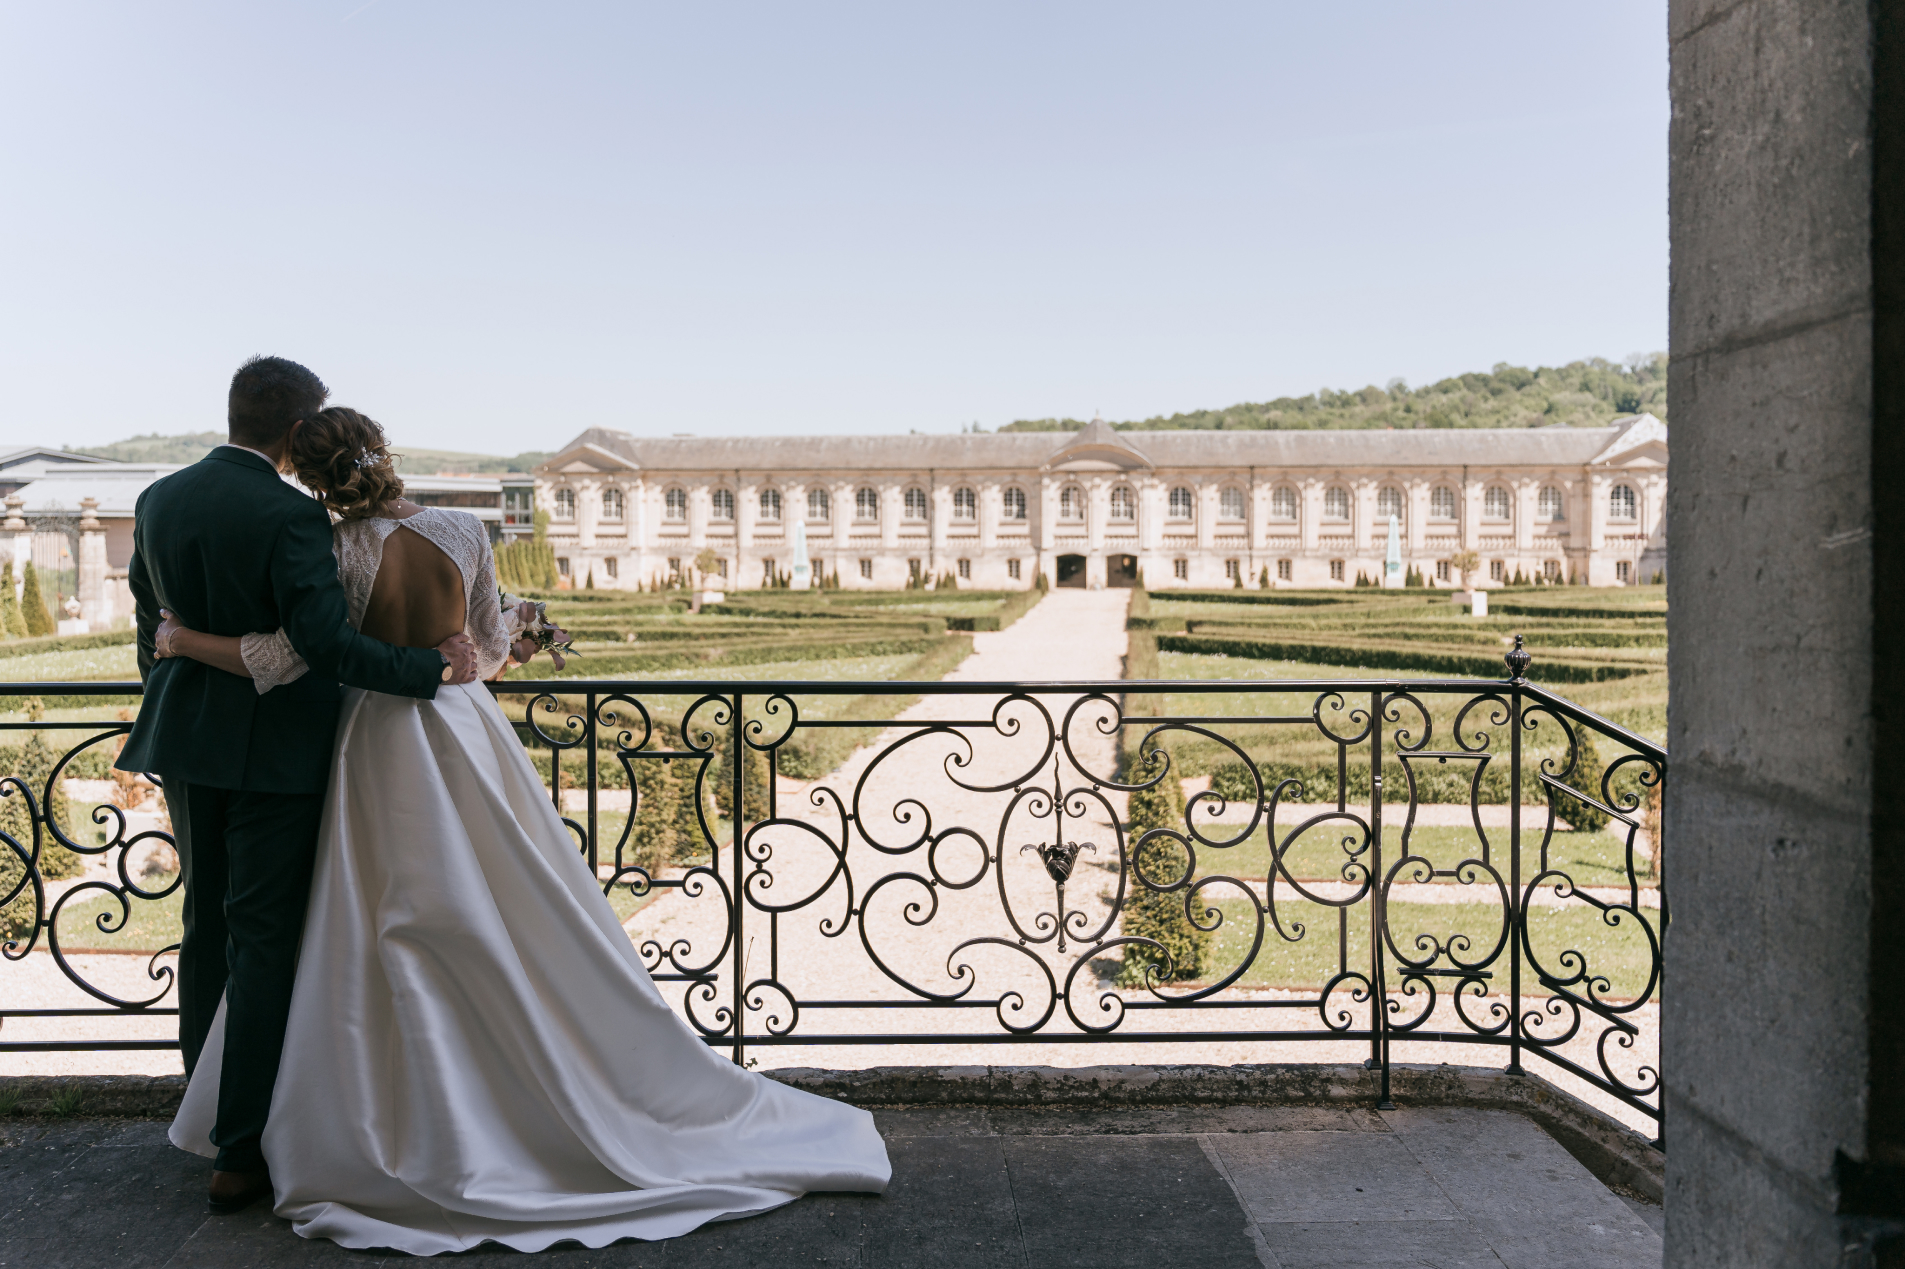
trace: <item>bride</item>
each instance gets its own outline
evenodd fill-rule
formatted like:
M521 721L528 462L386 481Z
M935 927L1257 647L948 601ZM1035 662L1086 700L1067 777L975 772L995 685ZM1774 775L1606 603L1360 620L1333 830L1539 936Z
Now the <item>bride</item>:
M492 694L482 683L443 687L431 701L346 690L280 1071L263 1140L277 1210L302 1236L429 1255L495 1241L526 1252L569 1238L597 1248L620 1238L669 1239L711 1221L763 1212L811 1190L884 1191L891 1171L869 1113L775 1083L714 1054L660 996ZM287 462L338 516L334 545L353 625L390 643L431 648L461 629L477 644L482 678L535 651L505 633L487 533L473 515L407 502L377 424L350 409L327 408L292 433ZM305 672L282 632L216 638L167 619L157 632L159 655L186 656L255 680L260 694ZM170 1133L175 1145L210 1156L224 1024L223 1005Z

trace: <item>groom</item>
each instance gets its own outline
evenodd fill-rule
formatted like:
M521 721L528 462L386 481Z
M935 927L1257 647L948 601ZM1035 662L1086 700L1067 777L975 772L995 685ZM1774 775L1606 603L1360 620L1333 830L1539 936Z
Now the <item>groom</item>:
M184 874L183 935L179 959L179 1035L188 1077L198 1060L222 994L227 1008L214 1144L219 1147L209 1195L213 1211L238 1211L270 1191L260 1143L279 1065L343 685L431 700L440 684L475 680L475 648L459 633L435 649L398 648L360 634L348 623L328 516L321 505L278 477L293 430L322 407L329 391L310 369L280 358L255 357L234 374L228 398L229 443L149 487L137 502L129 583L136 602L139 668L147 694L117 767L161 776ZM155 660L154 636L162 607L196 630L233 636L282 628L311 671L261 696L252 682L181 656Z

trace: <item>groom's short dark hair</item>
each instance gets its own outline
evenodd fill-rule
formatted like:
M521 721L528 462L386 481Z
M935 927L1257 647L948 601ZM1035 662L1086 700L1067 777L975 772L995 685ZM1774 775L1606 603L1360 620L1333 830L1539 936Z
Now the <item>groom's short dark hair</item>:
M255 356L246 361L233 376L228 394L228 430L231 441L253 447L271 447L282 441L294 422L309 418L323 407L329 389L311 370L297 363L278 357Z

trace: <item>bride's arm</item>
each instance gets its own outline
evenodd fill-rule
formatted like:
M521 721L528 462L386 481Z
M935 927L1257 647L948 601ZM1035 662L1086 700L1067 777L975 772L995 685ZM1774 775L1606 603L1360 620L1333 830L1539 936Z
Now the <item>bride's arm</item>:
M292 647L284 631L240 636L216 636L192 630L184 626L169 612L161 610L163 621L155 632L155 656L160 659L173 656L184 656L240 677L252 679L259 694L300 677L309 669Z

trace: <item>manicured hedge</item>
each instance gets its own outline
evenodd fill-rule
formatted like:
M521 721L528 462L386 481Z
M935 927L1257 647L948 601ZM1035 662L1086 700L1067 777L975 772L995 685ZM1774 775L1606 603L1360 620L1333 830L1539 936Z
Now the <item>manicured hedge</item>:
M1330 665L1496 679L1507 678L1506 666L1499 656L1358 643L1350 640L1327 644L1288 642L1232 637L1162 634L1154 636L1158 650L1239 657L1260 660L1286 660L1321 665ZM1532 681L1562 683L1602 682L1652 672L1648 666L1602 664L1537 657L1527 675Z

